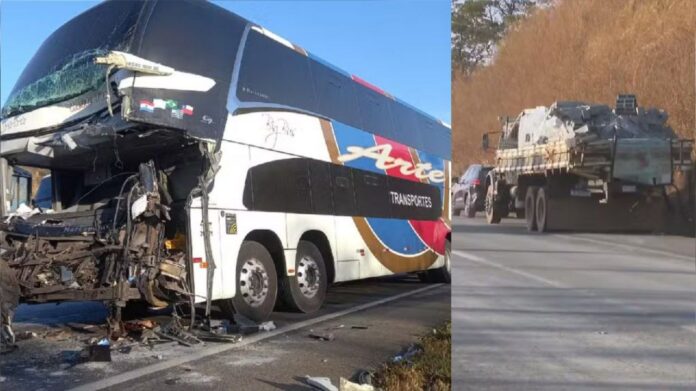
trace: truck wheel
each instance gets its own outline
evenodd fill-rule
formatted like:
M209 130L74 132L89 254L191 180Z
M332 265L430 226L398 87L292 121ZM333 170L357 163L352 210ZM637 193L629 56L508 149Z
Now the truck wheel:
M471 218L475 217L476 211L475 207L471 202L471 197L468 195L466 195L465 198L464 213L466 217Z
M451 284L451 241L447 240L445 244L445 264L441 267L436 269L432 269L428 270L423 273L419 274L421 281L431 283L442 283Z
M324 301L328 284L328 276L325 265L324 260L320 251L312 242L301 240L298 245L295 263L295 275L281 278L280 285L280 298L283 304L291 310L306 313L313 313L320 309Z
M490 224L496 224L500 223L502 217L500 211L500 209L494 199L493 188L494 184L490 184L487 190L485 202L485 210L487 222Z
M527 189L525 197L525 205L524 214L526 221L527 230L531 232L535 231L537 228L535 209L537 189L538 188L530 185Z
M253 241L244 241L240 249L237 261L236 278L237 286L235 298L220 300L220 308L226 316L232 318L235 312L257 322L265 321L270 315L275 305L277 293L277 276L272 257L266 248L260 243Z
M548 230L547 220L548 212L548 189L542 186L537 192L536 204L535 211L536 223L538 232L547 232Z

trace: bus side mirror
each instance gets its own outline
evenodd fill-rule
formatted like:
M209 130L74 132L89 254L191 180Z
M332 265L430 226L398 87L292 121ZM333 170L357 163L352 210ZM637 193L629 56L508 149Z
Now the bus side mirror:
M482 147L484 151L486 151L488 150L490 145L489 142L489 134L485 133L487 134L483 134L482 139Z

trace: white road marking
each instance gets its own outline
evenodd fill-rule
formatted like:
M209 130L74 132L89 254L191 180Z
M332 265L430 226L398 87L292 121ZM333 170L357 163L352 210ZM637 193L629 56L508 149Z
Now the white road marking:
M580 236L560 234L550 234L553 236L564 239L585 241L592 243L608 245L625 249L633 252L640 251L673 258L696 262L696 257L692 257L667 251L652 249L628 244L593 238Z
M268 332L261 332L234 344L227 344L223 343L209 346L189 355L177 357L166 361L136 369L90 383L84 384L70 390L75 391L101 390L145 376L220 353L241 348L245 346L313 325L374 307L417 294L443 286L445 284L435 284L356 306L345 310L336 312L299 322Z
M503 265L483 258L473 254L456 250L452 252L458 256L471 261L493 267L534 280L553 287L560 288L570 288L562 283L550 280L540 276Z
M607 297L603 297L589 289L577 288L527 272L514 268L503 265L498 263L464 251L454 250L453 253L457 256L471 261L477 263L482 264L512 273L544 284L550 286L561 289L575 289L589 296L597 298L606 303L617 305L631 311L641 312L645 311L641 307L625 303L623 301ZM692 325L678 325L682 329L696 334L696 326Z

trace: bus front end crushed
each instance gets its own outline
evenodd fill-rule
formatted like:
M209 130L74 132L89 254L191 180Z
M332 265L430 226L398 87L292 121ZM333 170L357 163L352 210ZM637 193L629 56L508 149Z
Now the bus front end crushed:
M77 207L62 212L44 213L36 211L10 216L0 223L2 234L0 266L3 270L2 276L3 322L7 341L11 340L11 319L13 311L20 301L31 303L83 300L108 301L116 304L117 311L129 300L145 300L150 306L162 307L178 301L188 301L190 294L184 250L170 244L166 234L167 226L171 221L170 208L162 198L166 196L154 163L140 163L138 172L123 177L119 192L113 195L113 201L103 205L82 203ZM118 186L95 188L92 194L103 192L98 198L107 197L108 189ZM120 324L110 324L114 332L120 331ZM118 315L112 321L118 322Z
M191 227L201 222L190 222L189 208L202 209L202 221L207 222L207 192L216 173L216 145L220 142L228 114L227 99L238 45L248 22L215 5L185 0L172 5L162 1L130 2L103 2L63 25L47 39L24 70L2 110L0 125L0 157L12 167L29 167L49 176L52 185L50 210L31 200L0 219L0 312L3 342L13 343L12 318L18 304L88 300L107 302L113 310L108 324L113 335L121 332L121 311L128 301L141 300L156 308L183 302L190 303L207 293L209 312L212 290L199 283L200 292L195 295L192 271ZM172 45L167 32L179 29L186 32L188 54L182 57L179 45ZM202 230L208 270L200 271L211 280L215 267L210 250L210 233ZM208 40L207 45L192 44ZM225 38L209 40L212 35Z

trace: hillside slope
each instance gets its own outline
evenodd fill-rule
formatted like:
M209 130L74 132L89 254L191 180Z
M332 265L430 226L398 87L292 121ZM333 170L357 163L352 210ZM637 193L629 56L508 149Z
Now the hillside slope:
M481 135L487 131L500 130L499 116L515 116L525 108L550 104L557 100L582 100L613 105L618 93L635 93L641 106L659 107L667 110L670 116L669 124L682 136L693 137L695 126L695 64L696 0L561 0L553 7L540 10L518 24L503 40L492 64L478 70L469 78L454 75L452 87L454 174L458 174L470 163L491 160L492 156L481 151Z

